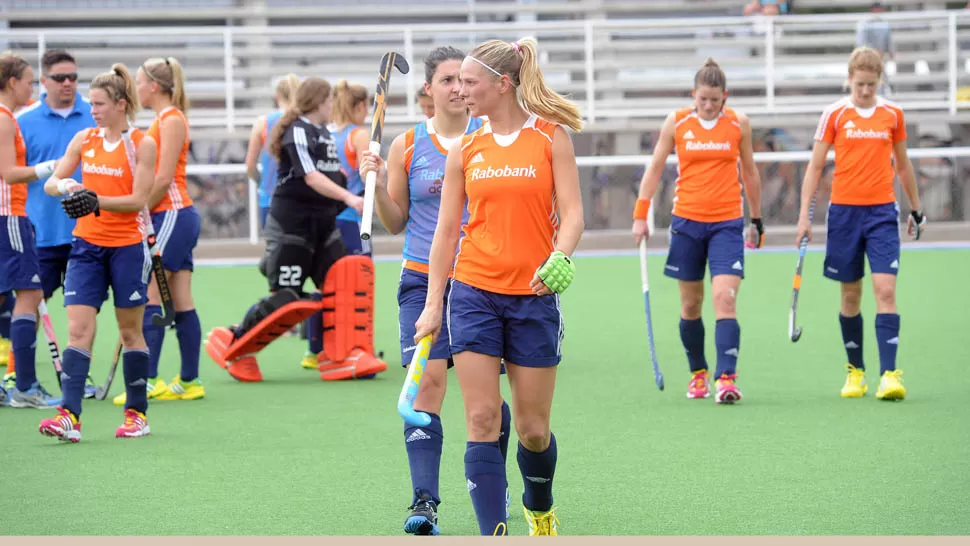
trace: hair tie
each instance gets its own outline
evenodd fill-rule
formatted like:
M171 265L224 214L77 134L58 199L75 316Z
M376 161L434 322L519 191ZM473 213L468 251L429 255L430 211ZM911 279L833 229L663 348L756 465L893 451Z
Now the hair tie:
M514 41L510 43L521 56L522 50L521 52L521 47L518 42L519 41Z

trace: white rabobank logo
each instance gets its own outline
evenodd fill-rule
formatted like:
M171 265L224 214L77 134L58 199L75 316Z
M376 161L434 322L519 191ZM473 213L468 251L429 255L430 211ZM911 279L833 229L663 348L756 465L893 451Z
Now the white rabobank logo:
M853 129L846 127L846 138L853 139L889 140L891 137L889 131L875 131L871 129L864 130L864 129Z
M471 181L502 177L509 178L513 177L532 178L537 178L536 168L532 165L525 167L519 167L513 168L506 164L504 167L496 168L489 167L485 168L477 168L472 170Z
M124 177L124 171L122 167L112 167L102 164L98 165L86 162L83 163L82 172L85 174L89 174L102 175L116 177Z
M728 141L721 142L705 141L690 140L685 143L685 149L688 151L731 151L731 143Z

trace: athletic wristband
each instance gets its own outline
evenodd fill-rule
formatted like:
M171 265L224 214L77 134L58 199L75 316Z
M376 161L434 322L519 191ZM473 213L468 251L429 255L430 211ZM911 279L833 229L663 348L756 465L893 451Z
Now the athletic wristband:
M60 179L57 184L57 188L60 195L65 195L67 192L67 184L70 182L75 182L71 179Z
M637 199L633 216L634 220L643 220L647 219L648 213L650 206L650 199Z
M55 169L56 160L49 160L38 164L34 166L35 176L36 174L37 179L43 179L47 178L52 175Z

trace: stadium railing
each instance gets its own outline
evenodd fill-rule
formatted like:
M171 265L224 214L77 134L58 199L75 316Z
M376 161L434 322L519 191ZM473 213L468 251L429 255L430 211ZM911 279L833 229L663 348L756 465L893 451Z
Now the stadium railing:
M261 243L257 215L256 184L247 181L244 164L225 164L221 165L192 165L188 166L191 190L204 217L203 232L206 239L243 239L254 245ZM970 186L967 174L970 169L970 147L936 147L932 148L910 148L909 153L915 167L924 211L933 223L935 232L948 225L950 231L962 233L962 239L970 239ZM650 155L623 155L619 156L578 156L587 228L588 232L628 229L642 173L650 160ZM762 214L773 235L794 233L804 169L812 154L807 151L790 152L754 152L762 180ZM651 219L657 229L665 230L668 225L676 175L675 156L671 156L651 212ZM831 177L831 160L835 155L829 154L830 163L819 186L819 203L827 203ZM903 215L908 214L908 204L897 181L896 192ZM379 221L374 221L375 234L386 234ZM815 214L815 224L824 224L824 214Z

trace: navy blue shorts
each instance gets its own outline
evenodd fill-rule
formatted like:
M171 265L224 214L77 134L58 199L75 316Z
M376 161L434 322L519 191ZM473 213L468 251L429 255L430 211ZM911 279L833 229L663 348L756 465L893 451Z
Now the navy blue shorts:
M63 286L64 278L66 273L69 256L73 245L69 244L47 247L39 247L38 251L40 270L40 274L45 298L50 298L57 289Z
M0 293L16 290L33 290L42 288L39 260L37 251L34 227L27 216L0 216Z
M100 310L102 303L107 300L109 286L114 296L114 307L119 308L131 308L143 305L147 302L147 286L149 274L151 270L151 261L147 245L142 243L121 247L103 247L91 244L80 238L75 238L70 255L64 285L64 306L83 305L93 307Z
M705 266L709 265L711 278L720 275L734 275L744 278L744 218L718 222L698 222L673 215L670 230L670 240L668 254L664 272L666 276L685 281L699 281L705 278Z
M447 311L452 354L468 351L503 358L509 363L531 367L546 367L558 365L561 360L561 346L564 334L564 324L557 294L545 296L498 294L473 287L453 279L448 300Z
M402 268L398 291L399 317L399 330L402 366L407 367L410 363L416 348L414 337L416 333L415 324L423 311L425 306L428 287L428 275L406 268ZM429 359L448 359L449 368L454 364L451 360L450 338L448 334L448 317L445 311L442 318L442 329L437 340L432 346ZM446 286L443 303L447 302L450 286Z
M156 234L157 250L161 253L163 267L166 271L177 272L185 270L194 271L193 251L198 242L201 230L201 218L197 210L193 205L179 210L174 209L152 214L152 221Z
M826 250L823 273L825 277L841 282L854 282L864 278L864 264L867 255L871 273L898 274L901 243L899 221L899 210L896 203L866 206L831 204L828 208Z
M353 220L342 219L338 217L336 220L336 227L340 230L343 243L349 255L359 255L372 256L372 249L371 242L361 240L360 235L361 225L359 221Z

